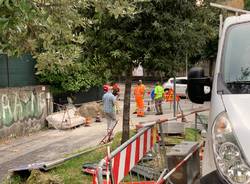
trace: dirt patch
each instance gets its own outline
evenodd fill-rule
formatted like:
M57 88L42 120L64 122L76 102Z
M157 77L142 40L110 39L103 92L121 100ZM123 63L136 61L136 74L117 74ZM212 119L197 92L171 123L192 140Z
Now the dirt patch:
M86 117L93 117L93 118L97 116L97 113L99 113L103 114L102 108L102 104L100 103L94 102L90 102L92 103L87 103L82 105L79 109L79 112L81 116Z
M62 179L59 177L54 175L52 176L48 174L45 174L38 170L33 170L31 173L31 174L26 183L29 184L35 184L33 183L40 184L62 184L64 183Z
M244 0L226 0L222 3L224 4L231 7L242 9L244 9Z

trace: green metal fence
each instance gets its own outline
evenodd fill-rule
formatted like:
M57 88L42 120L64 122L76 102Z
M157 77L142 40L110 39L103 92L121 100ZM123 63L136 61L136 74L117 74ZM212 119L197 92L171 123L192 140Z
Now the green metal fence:
M32 56L27 54L20 57L8 57L7 55L1 54L0 57L0 88L9 87L18 87L35 85L39 84L35 77L35 61L32 57Z
M35 71L35 66L36 62L32 57L31 55L27 54L17 58L18 57L8 57L8 56L4 54L0 54L0 88L13 87L33 86L36 85L40 84L38 80L36 80ZM54 100L56 103L63 104L67 103L67 97L69 96L74 98L74 103L81 103L99 100L102 98L103 92L102 87L98 86L100 87L93 87L87 91L85 91L74 93L65 92L61 94L55 95L54 93Z

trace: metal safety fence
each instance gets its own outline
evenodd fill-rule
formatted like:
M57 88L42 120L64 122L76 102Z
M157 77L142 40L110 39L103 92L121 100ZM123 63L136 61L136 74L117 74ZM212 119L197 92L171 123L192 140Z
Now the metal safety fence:
M167 148L164 142L164 134L162 130L162 125L166 124L170 121L174 120L181 119L186 116L195 115L195 123L197 123L199 118L198 113L209 109L197 109L185 114L181 114L175 117L171 118L167 118L155 121L152 121L139 126L139 130L136 135L135 135L112 152L111 153L107 152L107 156L99 162L98 166L93 175L93 184L152 184L173 183L170 178L171 175L182 166L191 158L198 154L199 158L199 152L203 145L203 143L195 144L185 157L172 168L169 171L167 160ZM199 167L198 172L199 174Z
M142 129L135 135L115 150L102 160L101 161L98 165L98 167L96 171L95 179L93 180L93 184L96 183L108 183L117 184L121 182L124 178L125 176L129 174L129 173L135 165L137 165L140 160L152 149L156 142L156 139L157 131L154 125L150 126ZM103 168L106 168L106 180L103 179Z

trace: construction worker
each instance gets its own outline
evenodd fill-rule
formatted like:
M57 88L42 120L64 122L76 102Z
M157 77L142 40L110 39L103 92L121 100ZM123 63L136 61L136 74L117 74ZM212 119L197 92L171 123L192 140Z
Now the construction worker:
M103 89L104 93L108 92L109 86L108 84L104 84L103 87Z
M111 85L113 89L112 95L113 94L115 96L116 100L115 109L116 109L116 113L119 114L120 112L119 101L118 103L120 92L120 88L118 84L114 82L112 82Z
M119 96L120 88L118 84L114 82L112 82L111 85L113 89L113 92L112 92L115 97L116 95L117 99Z
M161 82L157 82L154 90L154 95L155 105L156 111L156 115L161 115L163 114L162 107L162 102L164 95L164 89L160 83Z
M137 109L137 116L140 117L144 117L144 98L145 90L145 86L143 85L141 80L139 80L136 87L135 86L134 93Z
M104 94L102 99L103 101L103 111L107 120L107 133L111 133L111 139L113 135L113 132L111 132L113 129L117 120L116 119L115 107L116 99L114 95L112 93L112 87L108 87L108 91Z

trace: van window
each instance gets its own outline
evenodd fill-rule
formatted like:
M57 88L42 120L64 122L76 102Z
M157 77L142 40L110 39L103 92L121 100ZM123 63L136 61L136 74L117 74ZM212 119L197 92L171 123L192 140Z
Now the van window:
M185 79L176 79L176 84L187 84L187 80Z
M233 93L249 93L250 91L250 23L245 23L241 24L235 25L229 28L227 32L227 37L225 43L225 47L224 47L222 67L223 77L225 83L228 89Z

